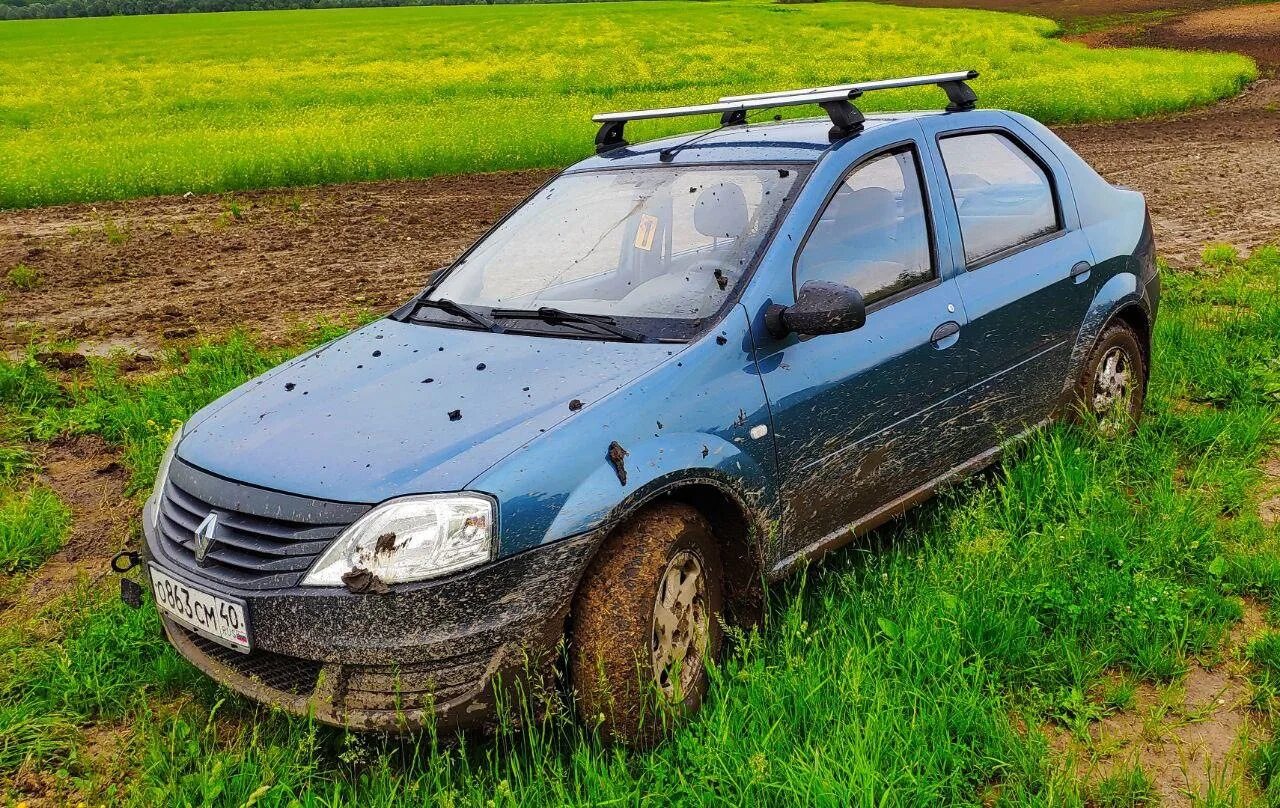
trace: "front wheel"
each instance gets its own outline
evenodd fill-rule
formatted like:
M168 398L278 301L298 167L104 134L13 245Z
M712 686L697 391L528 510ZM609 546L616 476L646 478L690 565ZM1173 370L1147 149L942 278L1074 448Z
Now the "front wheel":
M694 507L666 501L647 508L620 526L606 541L584 577L574 603L572 636L569 649L570 674L576 691L579 716L588 725L599 725L604 735L635 747L656 742L677 720L698 710L707 687L707 664L718 656L723 642L721 623L723 592L719 552L710 527Z
M1077 385L1077 407L1081 415L1094 418L1105 433L1117 434L1134 430L1141 417L1147 382L1147 371L1145 355L1137 336L1131 327L1121 321L1107 327L1090 354Z

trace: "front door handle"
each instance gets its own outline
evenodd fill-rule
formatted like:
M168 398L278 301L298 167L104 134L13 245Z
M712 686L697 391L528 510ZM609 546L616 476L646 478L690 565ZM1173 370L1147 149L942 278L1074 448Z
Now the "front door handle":
M941 350L948 348L956 344L959 338L960 326L958 322L952 321L947 321L936 327L932 333L930 339L935 348Z
M1070 276L1073 281L1078 284L1087 281L1090 276L1092 268L1091 264L1086 261L1080 261L1073 266L1070 272Z

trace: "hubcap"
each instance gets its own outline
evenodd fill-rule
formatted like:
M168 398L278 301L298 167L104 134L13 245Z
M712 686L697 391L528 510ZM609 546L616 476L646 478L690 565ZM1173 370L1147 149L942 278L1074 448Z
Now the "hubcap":
M1111 414L1115 404L1127 402L1130 390L1131 364L1128 354L1119 346L1113 346L1105 353L1096 370L1094 384L1093 404L1094 413L1102 416Z
M666 696L683 698L702 670L708 619L706 607L706 583L700 558L688 551L680 551L668 563L660 580L655 600L651 638L651 657L656 682Z

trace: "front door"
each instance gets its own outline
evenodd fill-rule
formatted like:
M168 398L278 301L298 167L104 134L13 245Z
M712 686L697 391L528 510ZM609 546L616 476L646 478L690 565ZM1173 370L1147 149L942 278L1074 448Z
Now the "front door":
M795 289L812 280L839 282L859 290L868 306L866 325L851 332L807 338L791 336L760 347L760 364L785 369L763 375L771 404L782 485L784 555L844 538L843 529L950 469L956 451L946 438L949 423L961 415L950 403L968 380L965 363L966 321L956 284L939 273L920 160L914 143L871 155L853 167L835 189L795 256Z

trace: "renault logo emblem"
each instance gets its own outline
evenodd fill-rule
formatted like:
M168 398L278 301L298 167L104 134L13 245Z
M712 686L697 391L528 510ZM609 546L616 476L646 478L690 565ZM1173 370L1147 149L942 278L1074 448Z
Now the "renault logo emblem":
M207 555L216 542L214 534L217 526L217 514L212 512L206 516L194 530L194 558L200 566L204 566Z

